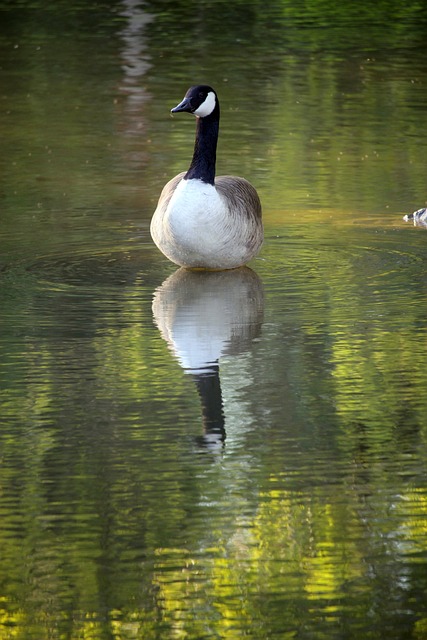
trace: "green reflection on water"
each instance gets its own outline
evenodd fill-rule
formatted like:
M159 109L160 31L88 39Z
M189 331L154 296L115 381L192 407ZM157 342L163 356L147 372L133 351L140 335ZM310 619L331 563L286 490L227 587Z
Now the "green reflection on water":
M426 548L425 235L400 222L402 212L424 205L426 123L425 7L401 2L343 4L314 2L298 3L108 3L2 4L2 99L0 108L2 224L0 232L1 288L1 495L0 638L280 638L424 638L427 629L425 552ZM181 278L150 243L148 223L162 184L189 163L195 122L169 119L168 110L192 82L207 79L219 89L222 108L219 171L244 175L259 187L265 210L266 240L260 259L252 263L266 294L262 305L260 287L241 289L254 305L254 316L235 293L242 313L237 319L221 289L207 296L232 330L220 339L218 381L222 395L225 444L213 449L200 444L207 401L191 376L183 375L182 341L167 338L180 309L190 310L185 338L205 340L208 322L198 307L203 298L184 280L164 303L171 314L163 325L151 303ZM229 295L236 282L223 287Z

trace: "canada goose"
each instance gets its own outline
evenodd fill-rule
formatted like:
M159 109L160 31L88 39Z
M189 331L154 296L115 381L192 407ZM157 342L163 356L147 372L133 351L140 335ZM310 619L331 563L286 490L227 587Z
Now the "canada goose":
M427 227L427 208L422 208L410 214L403 216L403 220L407 222L409 221L413 221L414 226L420 226Z
M257 192L251 184L243 178L232 176L215 176L216 151L219 127L220 109L216 92L210 86L201 85L190 88L181 102L171 112L188 112L196 115L197 121L194 154L188 171L179 174L168 182L163 189L151 223L151 234L155 243L167 258L182 267L218 270L232 269L244 265L257 254L263 240L261 205Z

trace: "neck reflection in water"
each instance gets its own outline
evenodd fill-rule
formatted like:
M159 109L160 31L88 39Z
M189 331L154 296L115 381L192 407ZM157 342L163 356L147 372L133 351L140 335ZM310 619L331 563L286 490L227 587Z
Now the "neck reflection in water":
M255 272L246 267L233 270L217 272L178 270L164 281L155 291L152 306L153 316L162 336L186 373L193 375L201 402L204 433L199 443L211 449L222 445L226 437L219 367L220 357L237 355L249 350L253 339L259 336L263 320L264 296L261 280Z

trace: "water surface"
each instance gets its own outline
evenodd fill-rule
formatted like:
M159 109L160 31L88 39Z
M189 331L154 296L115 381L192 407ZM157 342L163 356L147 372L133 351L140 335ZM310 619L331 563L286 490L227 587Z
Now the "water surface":
M270 638L423 639L427 636L427 404L425 398L427 290L426 231L401 221L404 214L426 205L425 160L427 121L426 12L418 3L305 3L220 3L58 2L52 7L26 2L1 4L0 58L1 210L0 247L1 398L0 531L0 639ZM194 120L185 114L170 118L169 111L194 82L209 82L218 89L222 110L218 171L246 176L257 187L264 208L265 242L260 255L247 268L225 273L191 273L176 268L159 253L149 237L149 222L163 183L188 165L193 146Z

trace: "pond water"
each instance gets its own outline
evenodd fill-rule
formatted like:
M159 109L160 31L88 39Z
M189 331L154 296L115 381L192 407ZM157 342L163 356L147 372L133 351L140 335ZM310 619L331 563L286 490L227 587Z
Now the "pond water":
M288 2L120 1L0 2L0 138L0 291L1 389L0 436L0 639L204 639L427 639L427 399L423 383L427 366L427 232L401 220L403 215L426 205L427 91L427 11L422 2L395 0L383 3ZM186 272L169 263L152 244L148 228L161 188L169 178L188 166L194 142L194 119L187 114L168 115L191 84L206 81L218 90L222 111L217 172L243 175L257 187L263 204L266 243L248 268L219 273Z

